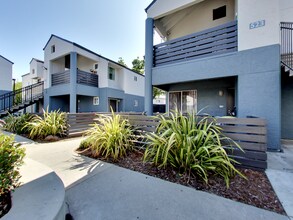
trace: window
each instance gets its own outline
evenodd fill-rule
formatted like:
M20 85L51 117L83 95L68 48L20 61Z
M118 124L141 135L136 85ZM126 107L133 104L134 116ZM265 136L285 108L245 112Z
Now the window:
M134 76L134 81L137 81L137 76Z
M55 53L55 45L52 45L51 48L51 53Z
M65 68L70 69L70 55L66 55L65 58Z
M35 69L32 69L32 74L35 74Z
M189 113L196 112L197 110L196 94L196 90L191 90L189 91L170 92L169 95L169 111L178 111L183 113Z
M138 107L138 100L134 100L134 107Z
M93 105L99 105L99 97L93 97Z
M221 18L226 17L226 6L226 5L213 10L213 20L216 20Z
M108 67L108 78L111 80L115 80L115 69L111 67Z
M97 63L95 64L94 65L94 70L98 70L98 63Z

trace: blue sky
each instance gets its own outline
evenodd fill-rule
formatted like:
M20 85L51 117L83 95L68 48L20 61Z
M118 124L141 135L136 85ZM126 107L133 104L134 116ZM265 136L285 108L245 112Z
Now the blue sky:
M0 54L13 62L13 77L21 80L21 76L29 71L29 63L32 57L43 60L43 48L52 33L61 37L77 43L93 51L113 60L117 61L119 57L123 57L129 67L131 67L131 61L138 56L142 57L144 54L145 24L146 14L144 10L151 2L151 0L48 0L8 0L0 2Z

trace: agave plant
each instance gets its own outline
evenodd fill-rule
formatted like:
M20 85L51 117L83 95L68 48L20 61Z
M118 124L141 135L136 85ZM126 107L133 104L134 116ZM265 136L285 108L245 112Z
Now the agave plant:
M124 156L128 153L127 152L133 149L133 143L131 140L133 132L129 123L127 119L122 119L120 115L116 114L112 111L112 115L99 115L97 121L94 125L85 135L89 135L87 140L90 144L93 156L101 156L105 158L111 158L115 161Z
M160 122L156 132L146 136L149 143L144 155L144 161L148 161L153 162L155 166L163 167L170 165L179 169L180 172L194 172L202 178L207 184L209 175L212 173L222 176L226 182L227 188L229 185L229 179L237 173L242 176L244 176L234 167L233 163L237 163L233 159L229 158L221 143L224 141L233 142L232 140L222 135L220 127L216 125L215 119L209 116L199 117L193 114L186 116L176 112L170 114L170 118L163 115L157 116ZM236 146L240 147L235 143Z
M43 117L39 116L40 115L35 115L30 122L27 122L24 127L24 129L28 129L30 131L29 133L29 137L33 139L36 138L44 138L50 135L56 136L60 136L61 137L66 135L67 129L66 115L64 112L60 112L60 110L49 112L47 108L46 112L43 108Z

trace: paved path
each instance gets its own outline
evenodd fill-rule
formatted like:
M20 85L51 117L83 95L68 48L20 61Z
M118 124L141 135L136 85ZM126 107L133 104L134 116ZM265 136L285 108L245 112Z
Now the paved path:
M27 152L27 156L52 168L61 178L66 188L66 197L70 212L73 216L75 220L100 219L120 219L118 220L139 219L150 220L163 219L173 220L203 219L207 220L212 219L235 219L244 220L265 219L288 220L288 217L220 197L183 186L165 181L132 171L109 164L80 156L74 153L74 149L79 145L81 139L77 138L48 144L31 144L25 145Z
M293 144L287 144L282 146L283 152L282 153L268 152L268 169L265 171L273 187L283 206L288 216L293 220Z

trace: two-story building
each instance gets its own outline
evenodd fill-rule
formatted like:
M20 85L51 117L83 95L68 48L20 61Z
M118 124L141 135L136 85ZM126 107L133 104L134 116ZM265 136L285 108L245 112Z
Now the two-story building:
M146 23L145 74L146 90L145 109L148 114L152 114L152 85L167 91L167 111L178 110L184 112L204 110L203 112L215 116L223 116L228 115L232 112L236 113L237 117L257 117L266 118L268 125L268 149L279 150L281 137L286 138L293 138L293 104L292 100L293 94L293 81L291 75L293 68L293 43L292 38L293 28L293 1L285 0L180 0L173 1L167 0L154 0L146 9L147 17ZM154 29L166 42L157 45L153 45Z
M38 59L34 58L32 58L32 59L29 64L30 64L30 72L26 74L22 75L22 86L23 90L24 88L35 84L40 82L44 80L43 74L44 72L44 62ZM40 99L39 101L32 105L29 105L31 106L25 108L25 112L30 113L37 112L41 112L43 107L43 99ZM23 93L22 96L24 96L27 94ZM35 90L35 92L40 92L37 90Z
M44 48L44 62L43 66L44 72L44 107L49 106L49 110L54 110L59 109L63 111L72 113L79 112L109 112L111 108L116 112L121 111L129 111L142 112L144 109L144 76L133 71L125 67L114 61L100 55L78 44L52 34Z
M6 58L0 55L0 78L1 76L0 85L0 95L5 94L3 93L8 93L8 92L12 91L12 67L14 63L9 60Z

